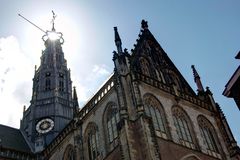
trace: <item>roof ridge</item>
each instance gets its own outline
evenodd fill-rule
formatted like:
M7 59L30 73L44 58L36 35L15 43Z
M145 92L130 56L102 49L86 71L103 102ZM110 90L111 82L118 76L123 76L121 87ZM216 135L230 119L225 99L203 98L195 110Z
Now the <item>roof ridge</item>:
M0 124L0 126L9 128L17 130L21 131L20 130L19 128L14 128L16 127L9 126L2 124Z

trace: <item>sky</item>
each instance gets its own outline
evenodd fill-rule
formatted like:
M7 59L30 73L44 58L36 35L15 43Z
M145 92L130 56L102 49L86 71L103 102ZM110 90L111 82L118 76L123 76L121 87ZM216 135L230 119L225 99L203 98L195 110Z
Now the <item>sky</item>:
M113 71L112 53L115 49L113 27L117 26L124 47L130 51L135 43L139 33L141 20L144 19L148 21L149 29L173 62L194 90L197 89L193 79L191 65L194 64L200 75L204 87L209 86L214 96L215 100L220 106L225 114L231 129L236 140L240 143L240 113L233 99L226 98L222 94L226 84L236 69L239 65L239 61L234 58L240 49L239 36L240 38L240 1L236 0L204 0L200 1L194 0L174 0L170 1L162 0L154 0L150 1L142 0L123 0L119 1L113 0L70 0L66 1L56 0L44 0L40 1L34 0L0 0L0 16L1 20L0 31L0 124L8 125L19 129L24 104L28 107L31 99L32 89L32 80L34 73L34 65L39 66L41 53L44 48L42 39L43 33L38 29L19 17L18 13L23 15L44 30L51 30L52 9L57 14L55 29L62 32L65 41L63 48L71 73L73 85L76 86L79 100L81 107L90 98Z

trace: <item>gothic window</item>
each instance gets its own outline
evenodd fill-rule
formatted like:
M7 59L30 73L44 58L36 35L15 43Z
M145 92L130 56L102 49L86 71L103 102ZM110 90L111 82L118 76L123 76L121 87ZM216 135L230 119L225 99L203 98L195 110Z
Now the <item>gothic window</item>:
M117 108L116 105L112 105L108 108L107 117L107 126L108 138L108 142L111 143L118 137L117 126L118 121L119 123L119 113Z
M201 160L198 156L192 153L191 153L187 155L186 155L179 160Z
M46 79L45 84L45 90L50 90L51 88L51 83L50 79Z
M89 160L96 160L100 154L99 149L99 135L98 130L96 125L92 123L90 123L88 127L86 135L87 141L87 147Z
M176 73L175 73L171 70L165 70L165 77L166 83L170 84L170 85L174 84L175 85L177 89L181 89L181 87L179 79Z
M58 85L59 91L63 92L64 90L64 75L61 73L59 73L59 80Z
M104 118L103 121L106 133L105 136L106 141L105 146L106 144L107 151L110 151L114 149L118 144L118 134L117 125L120 120L120 117L118 108L116 104L112 102L109 102L107 106L106 105L106 110L104 114Z
M194 140L193 138L192 127L191 122L186 113L182 109L178 107L174 107L172 110L173 114L174 125L175 125L177 133L179 140L178 142L183 145L189 148L196 149L196 147L193 140Z
M160 137L167 139L166 121L166 120L163 108L161 104L154 96L150 95L145 95L144 98L144 106L147 117L148 116L152 118L154 128L157 132Z
M64 91L64 83L62 79L60 79L59 82L59 91Z
M141 58L139 59L141 70L141 72L145 75L150 76L149 64L147 60L143 58Z
M68 145L65 150L63 158L63 160L76 160L76 156L74 151L74 147L72 145Z
M199 160L199 159L193 156L189 157L188 157L183 160Z
M198 122L200 129L201 135L203 139L203 141L206 147L207 151L208 154L218 158L222 158L221 157L219 153L219 150L217 146L216 139L217 141L217 136L215 132L214 128L210 122L204 117L203 116L199 116L198 118Z

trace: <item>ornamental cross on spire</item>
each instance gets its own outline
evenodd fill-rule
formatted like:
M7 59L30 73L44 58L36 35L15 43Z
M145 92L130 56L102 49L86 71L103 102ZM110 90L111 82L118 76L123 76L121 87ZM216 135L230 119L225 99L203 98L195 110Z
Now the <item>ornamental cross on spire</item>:
M56 22L54 22L57 15L55 14L53 10L52 11L53 17L51 22L52 24L52 31L55 31L55 26L54 28L55 23Z

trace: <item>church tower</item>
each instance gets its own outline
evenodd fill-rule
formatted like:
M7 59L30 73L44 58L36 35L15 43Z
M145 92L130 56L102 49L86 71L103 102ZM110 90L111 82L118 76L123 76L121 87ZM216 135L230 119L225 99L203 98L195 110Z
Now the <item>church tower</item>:
M42 38L45 44L45 48L42 52L41 63L39 67L35 68L35 72L33 80L32 96L31 103L28 109L24 109L23 116L20 129L23 134L34 152L39 152L43 150L61 131L73 118L74 113L78 106L76 101L77 99L76 90L74 93L74 98L72 91L72 83L70 75L70 69L67 68L67 62L64 57L62 46L64 42L63 36L61 32L56 32L53 21L53 26L51 31L47 31L45 35Z

